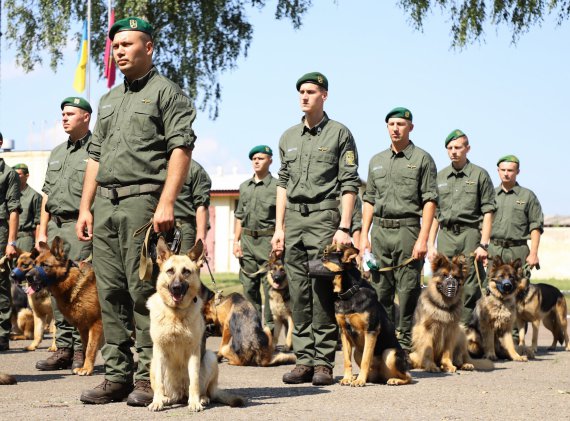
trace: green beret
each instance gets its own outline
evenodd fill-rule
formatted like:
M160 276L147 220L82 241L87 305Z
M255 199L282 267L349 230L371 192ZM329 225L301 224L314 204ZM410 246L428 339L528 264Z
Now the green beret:
M406 108L402 107L397 107L392 110L386 115L385 120L386 124L388 122L389 118L402 118L410 121L411 122L413 121L413 117L411 111Z
M124 31L137 31L146 33L152 37L153 29L152 25L146 21L140 18L136 17L128 17L123 19L116 21L109 31L109 37L112 41L116 33Z
M84 110L92 114L92 110L91 106L88 101L83 98L79 97L67 97L62 101L61 106L62 111L63 109L66 105L67 105L79 108Z
M513 162L517 164L518 165L520 165L520 162L518 158L514 155L506 155L499 159L497 163L497 165L498 167L501 162Z
M445 142L445 147L452 141L458 139L458 138L466 136L466 134L460 130L459 129L455 129L457 130L454 130L446 137Z
M22 163L19 163L15 165L12 167L14 170L20 169L24 171L23 172L27 174L29 173L28 166L26 164Z
M302 84L305 83L312 83L322 87L323 88L328 91L328 80L322 73L318 72L311 72L304 75L297 80L296 87L297 91L299 91Z
M273 155L272 150L269 146L265 145L258 145L250 150L249 155L249 159L252 160L253 156L258 153L262 153L271 156Z

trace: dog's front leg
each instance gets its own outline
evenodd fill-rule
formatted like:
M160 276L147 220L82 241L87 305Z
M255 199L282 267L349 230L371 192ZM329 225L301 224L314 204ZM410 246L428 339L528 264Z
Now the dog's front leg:
M489 328L481 331L481 337L484 353L484 358L494 361L498 360L497 359L495 348L495 337L493 329Z
M357 379L352 382L350 386L360 387L365 386L371 367L374 355L374 350L375 346L379 333L377 330L372 332L365 332L364 337L364 347L360 367L360 371Z
M44 331L45 325L44 327L44 322L42 318L37 316L35 312L33 312L34 328L34 339L32 343L25 348L26 350L31 351L35 351L43 339Z
M151 386L153 390L153 399L151 403L148 407L149 410L154 412L163 410L169 399L165 396L164 379L162 355L156 345L153 349L153 358L151 362L150 370Z
M528 360L526 356L522 356L517 353L515 348L511 328L502 336L502 343L508 354L510 358L514 361L526 362Z
M286 350L288 351L292 350L292 345L293 331L294 325L293 320L291 315L287 315L287 324L286 343L285 341L286 346Z
M189 380L188 406L190 411L195 412L202 411L204 407L201 402L200 395L200 372L201 354L200 345L199 343L191 353L188 364Z
M336 317L338 325L340 326L340 331L344 363L344 375L340 382L340 385L350 385L352 382L352 346L347 333L343 316L340 315Z

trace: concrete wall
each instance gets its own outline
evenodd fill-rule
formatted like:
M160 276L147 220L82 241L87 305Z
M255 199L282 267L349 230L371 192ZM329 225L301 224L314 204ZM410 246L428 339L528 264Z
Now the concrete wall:
M546 227L542 236L539 248L539 257L541 269L533 271L533 281L541 279L570 279L570 227Z

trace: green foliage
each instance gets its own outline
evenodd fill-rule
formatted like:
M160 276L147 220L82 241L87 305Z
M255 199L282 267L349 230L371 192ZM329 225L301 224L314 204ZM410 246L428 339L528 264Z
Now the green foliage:
M235 68L238 58L246 55L253 36L253 28L247 15L248 10L265 8L266 0L115 0L114 4L116 20L129 16L140 16L150 21L155 29L155 63L161 72L179 84L198 102L201 110L208 110L212 118L217 118L221 89L218 79L222 72ZM27 72L32 71L37 64L41 65L45 56L49 57L49 65L55 71L63 61L62 51L69 42L71 28L87 17L87 0L61 0L56 2L45 0L6 0L4 4L8 24L5 36L10 44L17 50L16 61ZM107 0L92 0L91 51L92 60L102 76L104 65L104 51L108 28ZM303 16L311 5L311 0L277 0L275 19L290 19L294 29L301 26ZM79 41L82 35L76 32L75 37Z
M444 12L448 12L451 22L452 47L461 48L483 38L484 34L484 24L489 23L496 26L505 25L509 27L512 34L512 42L516 43L521 35L525 33L535 25L539 25L543 22L545 15L556 14L558 25L570 17L570 0L496 0L488 2L480 0L398 0L399 5L409 14L412 25L418 30L422 30L424 22L433 8L439 8Z
M243 293L243 288L241 284L237 273L215 273L214 276L215 281L215 285L213 284L209 274L206 272L201 273L201 280L203 284L207 287L212 290L222 290L224 295L225 296L235 292Z

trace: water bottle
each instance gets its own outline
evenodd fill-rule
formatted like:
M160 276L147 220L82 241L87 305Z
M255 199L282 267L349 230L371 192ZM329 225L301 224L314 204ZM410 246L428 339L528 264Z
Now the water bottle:
M371 252L370 250L366 249L363 255L364 267L365 271L375 270L379 270L379 265L376 258L375 257Z

